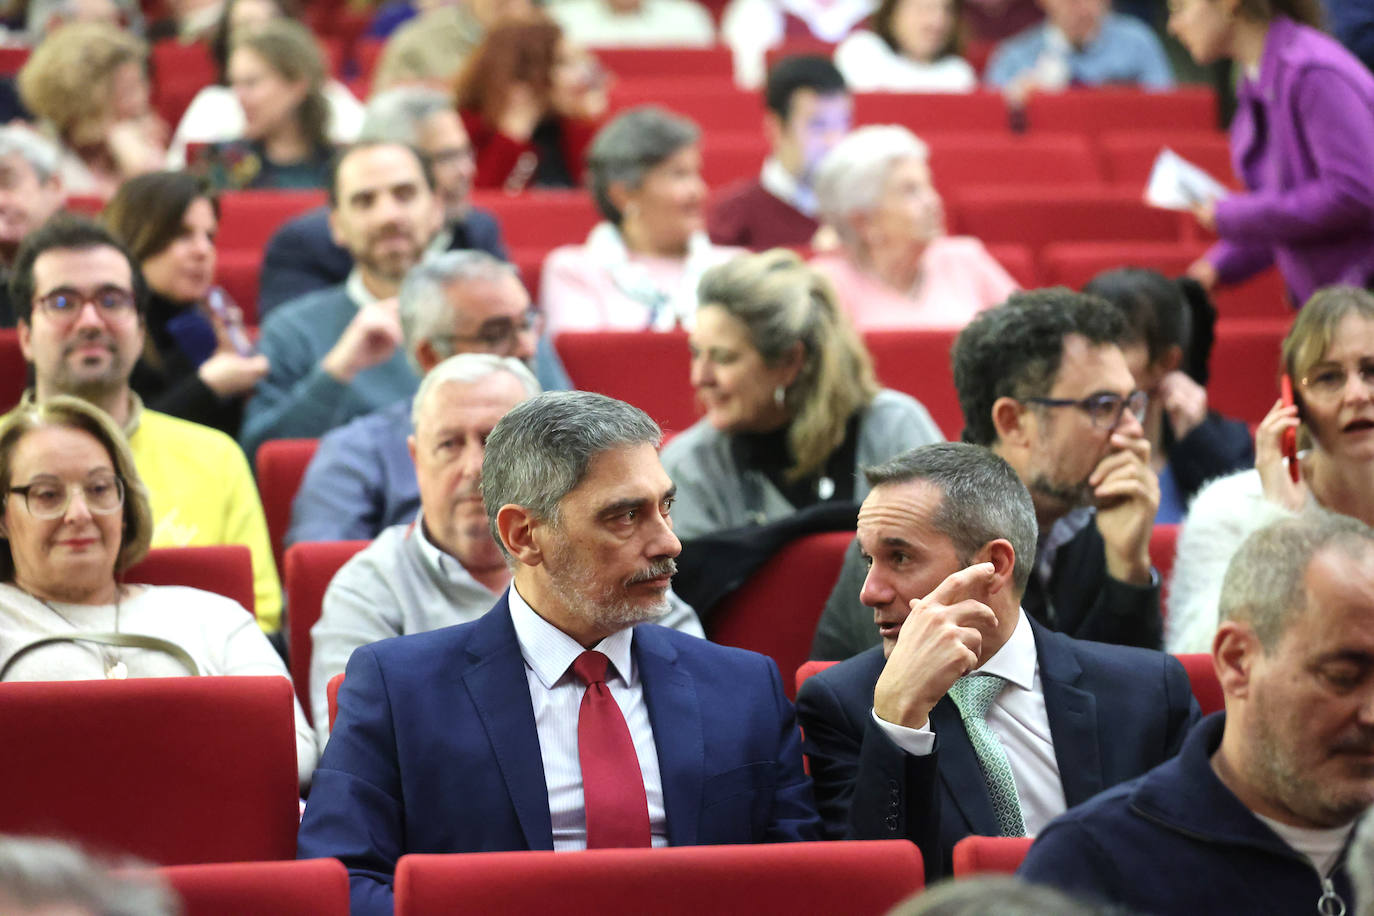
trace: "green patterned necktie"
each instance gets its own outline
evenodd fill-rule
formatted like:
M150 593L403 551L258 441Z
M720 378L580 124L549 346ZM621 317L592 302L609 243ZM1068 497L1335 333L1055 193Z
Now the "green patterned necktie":
M1002 742L986 722L986 713L1007 683L1004 678L994 675L965 675L949 689L949 695L959 710L984 775L993 809L1003 836L1024 837L1026 833L1014 777Z

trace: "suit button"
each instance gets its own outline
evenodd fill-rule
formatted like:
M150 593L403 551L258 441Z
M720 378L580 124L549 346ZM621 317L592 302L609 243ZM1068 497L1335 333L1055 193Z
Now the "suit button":
M885 823L890 832L897 832L898 820L895 815L890 815L885 819Z

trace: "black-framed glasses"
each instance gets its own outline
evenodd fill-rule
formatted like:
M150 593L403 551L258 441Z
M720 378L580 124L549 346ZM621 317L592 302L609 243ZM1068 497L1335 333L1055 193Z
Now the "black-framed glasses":
M474 335L460 335L454 334L438 335L433 339L445 341L451 345L458 344L479 348L486 352L502 355L509 355L517 348L520 334L537 334L542 325L542 316L535 309L530 309L518 318L512 319L508 317L492 318L483 323Z
M22 487L9 487L8 493L24 495L27 510L35 518L47 520L58 518L66 514L74 490L80 488L86 507L94 514L111 514L120 510L124 501L125 489L122 479L113 474L98 474L80 482L66 483L56 480L39 480Z
M1147 393L1142 390L1137 390L1125 397L1111 393L1095 394L1082 399L1061 399L1041 397L1025 398L1025 402L1047 407L1075 407L1088 415L1094 427L1106 430L1113 430L1118 426L1128 408L1138 421L1143 423L1149 399Z
M133 310L135 303L134 292L115 286L103 286L89 293L66 287L62 287L34 299L34 303L51 317L62 319L73 319L87 303L93 304L102 316L116 317L124 315Z

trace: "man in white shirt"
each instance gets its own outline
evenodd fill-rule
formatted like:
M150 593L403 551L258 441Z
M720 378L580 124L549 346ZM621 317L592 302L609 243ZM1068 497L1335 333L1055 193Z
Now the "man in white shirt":
M374 643L353 652L339 696L339 717L314 781L298 840L301 857L338 856L350 870L353 914L390 914L395 863L403 853L745 843L818 839L821 826L801 764L800 737L775 664L767 658L648 623L664 615L679 545L669 514L675 490L657 458L661 431L640 409L590 392L553 392L526 399L503 416L486 440L481 488L488 521L512 570L512 586L487 614L471 623Z
M1229 563L1220 600L1221 624L1213 640L1212 660L1224 694L1226 710L1210 716L1190 734L1176 758L1050 823L1032 848L1021 871L1027 879L1101 897L1147 913L1354 913L1346 851L1357 820L1374 801L1374 531L1351 517L1316 513L1274 523L1250 535Z
M561 25L565 38L578 44L599 47L707 47L715 42L715 28L710 12L695 0L554 0L545 9Z
M1032 836L1052 818L1110 786L1144 772L1172 755L1199 714L1180 663L1158 652L1079 641L1045 629L1020 610L1020 599L1031 573L1037 534L1035 510L1026 488L1008 462L984 447L958 443L925 445L866 472L872 488L859 513L858 541L869 568L860 599L871 608L884 644L809 678L800 691L798 709L820 809L830 836L868 839L907 837L921 846L928 879L948 874L953 844L969 834Z

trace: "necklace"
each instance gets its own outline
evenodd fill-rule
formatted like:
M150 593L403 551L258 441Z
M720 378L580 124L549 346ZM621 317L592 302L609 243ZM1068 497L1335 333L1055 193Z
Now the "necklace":
M128 678L128 668L124 661L120 659L111 651L107 651L104 646L98 646L97 651L101 659L106 679L113 679L122 680ZM32 597L79 633L81 629L46 600L35 595ZM121 605L122 600L120 591L117 585L116 592L114 623L114 633L118 637Z

